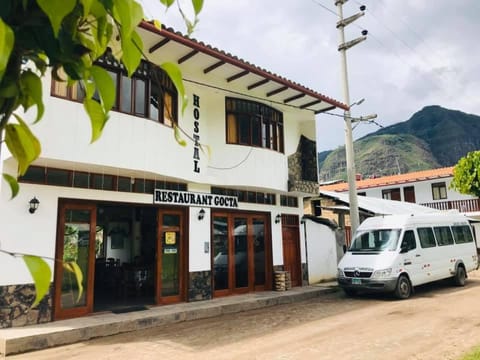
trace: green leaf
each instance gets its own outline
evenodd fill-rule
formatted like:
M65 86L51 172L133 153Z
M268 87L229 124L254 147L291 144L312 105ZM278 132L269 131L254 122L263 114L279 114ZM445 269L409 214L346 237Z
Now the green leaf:
M135 71L138 67L140 63L142 55L140 49L143 49L143 42L137 32L132 32L130 38L126 39L122 37L122 48L123 52L122 61L127 69L128 74L129 78Z
M78 1L82 4L83 10L83 17L87 17L90 11L90 9L94 0L80 0Z
M104 69L98 66L93 66L90 70L95 83L97 89L103 104L105 112L108 112L112 107L115 101L115 85L113 81L108 72Z
M167 9L176 1L174 0L160 0L161 3L166 7L167 7Z
M17 195L19 191L19 185L15 177L5 173L3 173L3 177L5 181L9 184L12 194L11 199L12 199L17 196Z
M35 121L36 123L42 118L44 111L44 106L42 98L42 86L41 79L37 75L30 71L24 71L20 77L20 84L24 100L22 103L26 112L31 105L36 104L37 106L37 117Z
M195 12L195 15L198 15L201 11L202 10L204 1L202 0L192 0L192 4Z
M107 115L104 111L101 105L96 101L92 99L85 99L83 104L86 111L90 118L92 129L92 134L91 143L95 142L101 135L104 127L108 119Z
M186 142L181 136L180 131L177 125L175 124L173 125L174 129L174 133L175 139L179 145L183 146L184 148L187 144Z
M167 62L160 65L160 66L167 74L170 78L174 84L182 101L182 114L183 114L187 105L188 101L183 84L182 74L180 69L175 63Z
M59 1L45 0L35 0L39 6L48 17L52 26L54 33L55 37L58 37L59 30L62 22L65 17L71 12L72 12L76 4L76 0L63 0Z
M36 297L34 302L31 307L32 308L38 305L43 298L49 291L51 275L51 270L48 264L41 258L37 256L28 255L24 255L23 259L27 266L28 270L29 270L34 282L36 293Z
M137 26L142 20L144 17L143 8L136 2L132 0L114 0L114 17L120 25L120 32L122 37L128 39L135 30Z
M18 172L20 175L24 175L30 164L40 155L41 149L39 141L33 134L26 123L17 115L13 114L19 123L20 124L14 124L10 123L5 126L5 140L7 147L18 163Z
M64 262L63 265L64 269L74 274L77 282L78 290L78 294L76 302L78 303L80 300L83 293L83 274L81 270L81 269L77 263L72 261L73 262Z
M2 80L4 74L7 67L11 52L13 48L15 39L14 34L11 28L3 22L2 18L0 18L0 80Z

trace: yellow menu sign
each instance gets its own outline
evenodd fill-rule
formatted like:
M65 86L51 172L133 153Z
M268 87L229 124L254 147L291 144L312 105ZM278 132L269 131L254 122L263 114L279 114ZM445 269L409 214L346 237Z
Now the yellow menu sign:
M176 243L176 233L174 232L165 232L165 244L168 245L175 245Z

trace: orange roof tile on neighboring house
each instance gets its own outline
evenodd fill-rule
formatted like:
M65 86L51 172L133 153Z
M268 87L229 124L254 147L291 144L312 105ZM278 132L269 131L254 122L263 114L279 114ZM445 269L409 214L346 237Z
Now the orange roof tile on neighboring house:
M410 173L366 179L356 181L356 186L357 190L393 185L416 182L421 181L449 177L453 176L453 167L445 167L436 169L420 171ZM330 191L341 192L348 191L348 183L344 182L322 186L320 186L320 191Z

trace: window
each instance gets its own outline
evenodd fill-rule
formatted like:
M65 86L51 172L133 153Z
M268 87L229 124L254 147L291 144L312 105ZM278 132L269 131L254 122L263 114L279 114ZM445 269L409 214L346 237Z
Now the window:
M409 231L405 231L402 242L401 247L401 249L405 249L408 251L412 250L416 248L416 244L415 235L413 231L411 230L407 230Z
M415 191L413 186L408 186L410 187L405 187L403 188L404 192L404 201L407 202L414 203L416 202L415 195Z
M440 227L434 227L435 236L437 240L437 242L439 246L450 245L454 243L452 233L449 226L444 226Z
M298 199L297 197L282 195L280 195L280 204L281 206L292 207L298 207Z
M435 247L436 245L435 237L432 228L418 228L417 230L421 246L423 248Z
M392 189L382 190L382 198L385 199L392 200L396 200L400 201L401 200L400 189L398 188L394 188L396 189Z
M19 182L23 182L59 186L66 186L80 188L90 188L100 190L109 190L125 192L135 192L140 193L153 194L155 188L183 191L187 191L187 185L183 183L179 183L148 179L138 178L134 178L104 174L74 171L62 169L48 168L37 166L30 166L25 175L19 177ZM271 194L267 194L269 199ZM264 203L269 203L266 199Z
M455 243L460 244L460 243L464 243L473 242L473 239L472 234L468 225L464 225L460 226L453 226L452 229L454 235Z
M226 97L226 139L228 144L238 144L265 148L273 150L284 153L283 124L283 114L280 112L266 105L252 101Z
M445 182L440 182L442 183L433 183L432 186L432 194L433 200L447 199L447 191Z
M275 205L276 201L275 194L271 193L255 192L251 191L237 190L225 188L217 187L211 187L211 193L213 194L231 196L236 196L239 202L243 202L263 204Z
M172 81L164 71L155 65L142 61L140 65L131 78L128 77L123 65L115 60L111 54L107 53L97 60L97 64L107 70L115 85L115 100L112 110L114 110L141 117L148 118L168 126L173 126L177 121L177 91ZM52 80L52 95L65 98L76 101L83 101L85 94L81 85L78 81L75 86L67 86L67 82L56 81ZM61 78L67 78L65 73ZM98 100L98 95L93 97Z

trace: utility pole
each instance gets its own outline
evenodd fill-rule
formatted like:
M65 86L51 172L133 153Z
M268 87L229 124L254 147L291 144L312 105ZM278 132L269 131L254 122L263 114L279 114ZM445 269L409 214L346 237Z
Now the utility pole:
M337 7L339 18L336 26L339 31L339 45L338 50L341 56L342 76L344 103L350 107L344 112L345 134L345 143L347 170L347 176L349 188L349 196L350 218L352 237L359 225L359 217L358 202L356 186L356 177L354 157L354 151L352 129L352 119L350 109L354 104L350 104L350 100L348 82L348 78L346 54L346 50L363 41L366 39L367 31L365 30L362 31L362 36L345 43L344 27L348 25L364 15L365 6L360 7L361 12L344 19L342 6L349 0L334 0Z

